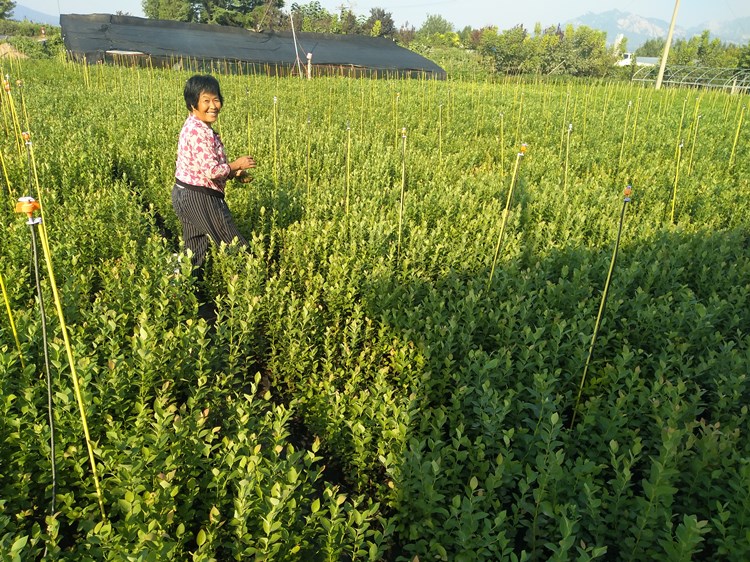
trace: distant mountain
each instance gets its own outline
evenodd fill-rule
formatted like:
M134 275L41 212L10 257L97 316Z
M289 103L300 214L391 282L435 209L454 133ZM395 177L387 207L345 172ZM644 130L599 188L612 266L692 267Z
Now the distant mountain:
M729 21L704 25L702 29L709 29L712 37L718 37L725 41L735 43L739 45L744 45L750 42L750 16Z
M59 15L54 16L34 10L16 3L16 6L10 19L18 21L28 20L28 21L41 24L59 26Z
M613 43L619 35L627 38L627 49L632 52L649 39L660 38L666 38L669 27L669 22L655 18L648 18L617 10L612 10L596 14L591 12L566 22L576 26L583 25L606 32L608 42ZM743 45L750 41L750 18L740 18L735 20L720 22L707 22L687 29L676 24L673 37L687 39L700 34L705 30L709 30L711 38L718 38L721 42Z

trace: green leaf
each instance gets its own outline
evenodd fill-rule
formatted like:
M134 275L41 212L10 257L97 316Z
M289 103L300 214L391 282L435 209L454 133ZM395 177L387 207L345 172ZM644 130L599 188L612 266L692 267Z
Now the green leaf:
M13 544L11 548L11 553L15 555L23 549L26 545L28 541L28 536L24 535L16 540Z

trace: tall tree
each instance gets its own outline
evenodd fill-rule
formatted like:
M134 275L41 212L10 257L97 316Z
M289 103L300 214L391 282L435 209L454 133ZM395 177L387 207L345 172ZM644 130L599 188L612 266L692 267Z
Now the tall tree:
M738 68L750 70L750 42L739 49L738 58Z
M604 76L611 71L618 57L616 47L608 48L606 44L606 33L585 26L575 27L569 24L564 31L558 26L541 30L541 26L536 26L534 35L530 37L523 26L519 25L499 33L493 28L482 31L479 53L491 60L496 72L508 74L527 73L554 74L568 74L576 76Z
M576 66L571 74L579 76L602 76L606 75L618 59L613 49L608 49L606 43L606 32L596 30L586 26L580 26L572 30L571 39L573 44L572 49L576 59Z
M489 28L483 31L480 46L480 53L492 60L496 71L505 74L514 74L522 72L522 66L528 57L528 35L526 30L521 24L497 34L496 28Z
M291 9L291 13L294 21L295 29L306 32L327 33L331 33L338 21L337 17L329 12L321 6L320 2L316 0L302 5L293 2Z
M392 37L396 31L396 27L391 13L377 7L371 9L369 17L364 24L364 28L370 31L374 29L379 21L379 29L377 34L371 33L371 35L388 37Z
M150 18L175 20L189 22L214 23L226 25L249 27L267 27L280 24L281 14L280 10L284 5L283 0L142 0L142 7L145 15Z
M665 44L665 38L652 38L643 43L641 46L636 49L635 53L637 56L648 57L660 57L663 52Z
M423 24L417 32L419 37L437 34L445 34L453 32L453 25L443 17L439 15L430 15L428 14Z
M172 20L187 22L192 22L197 21L197 15L193 3L188 0L142 0L142 7L144 14L149 18L155 19Z
M340 25L339 32L345 34L357 34L361 32L361 26L359 20L352 10L342 7L339 18L340 18Z
M12 0L0 0L0 19L9 19L12 15L16 7L16 2Z
M738 62L739 51L735 46L723 44L720 39L716 38L711 39L709 30L704 30L697 40L698 42L698 61L701 66L705 66L717 68L736 67Z
M428 15L422 26L416 33L416 39L422 43L429 46L460 47L460 37L453 29L453 25L440 15Z
M408 22L407 22L401 26L395 34L395 39L398 44L404 46L408 47L415 39L416 35L416 31L414 26L410 26Z
M679 39L674 42L669 51L668 62L677 65L689 65L697 63L698 51L698 44L696 41L681 39Z
M527 51L527 57L522 65L523 71L541 74L560 73L564 65L564 50L560 47L564 38L564 34L559 26L552 26L547 28L542 31L541 27L538 23L535 27L534 35L528 42Z

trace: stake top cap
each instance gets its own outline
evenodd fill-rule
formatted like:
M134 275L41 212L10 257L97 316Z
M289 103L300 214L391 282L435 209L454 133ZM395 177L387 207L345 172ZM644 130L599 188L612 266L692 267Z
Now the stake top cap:
M27 196L25 197L21 197L16 204L15 208L15 212L20 213L25 213L31 220L33 213L41 208L39 203L32 197Z

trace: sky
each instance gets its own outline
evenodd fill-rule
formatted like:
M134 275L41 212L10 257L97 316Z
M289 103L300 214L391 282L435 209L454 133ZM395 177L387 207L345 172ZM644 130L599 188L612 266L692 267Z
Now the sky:
M457 32L467 26L476 28L493 25L502 30L521 24L531 31L537 21L544 27L564 22L589 12L599 13L615 9L647 17L656 17L669 23L676 3L671 0L529 0L502 1L481 0L318 0L323 8L337 14L342 6L348 7L357 15L369 16L370 9L376 7L390 12L397 27L407 24L418 29L428 15L439 15L451 23ZM113 13L120 11L135 16L144 16L140 0L34 0L16 0L16 4L52 15L66 14ZM750 16L750 0L681 0L678 11L677 26L690 27L710 21L724 21ZM308 4L310 0L294 0L301 5ZM288 10L293 0L286 0L285 5Z

